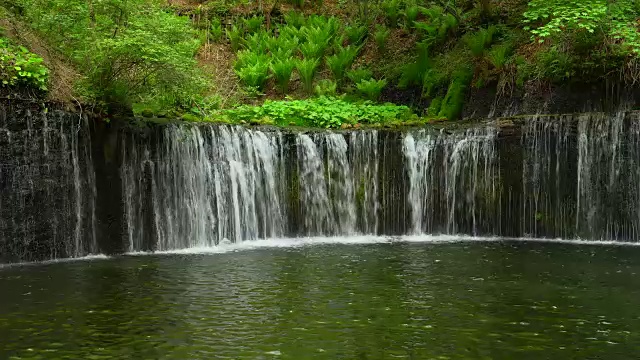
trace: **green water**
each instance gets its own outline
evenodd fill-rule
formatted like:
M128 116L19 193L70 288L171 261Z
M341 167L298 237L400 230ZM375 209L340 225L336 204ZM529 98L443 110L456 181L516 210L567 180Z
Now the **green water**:
M0 358L79 359L483 359L640 359L640 247L598 246L512 242L465 242L444 244L408 243L310 246L294 248L266 248L210 255L127 256L109 259L6 267L0 270Z

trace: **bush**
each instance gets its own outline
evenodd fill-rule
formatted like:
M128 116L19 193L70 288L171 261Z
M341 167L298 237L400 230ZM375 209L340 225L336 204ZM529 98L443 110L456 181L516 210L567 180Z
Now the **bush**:
M249 34L253 34L259 31L263 24L265 20L264 16L254 16L252 17L247 19L243 19L244 27Z
M366 38L368 34L368 27L361 25L352 25L354 26L349 26L345 28L344 32L348 40L350 45L359 46L363 43Z
M366 68L358 68L351 70L347 71L347 77L355 84L357 84L364 80L372 79L373 75L372 71Z
M485 29L482 29L474 33L467 34L462 38L475 57L479 57L483 55L486 48L491 45L494 35L497 30L495 26L491 26Z
M261 90L266 82L269 78L270 60L266 55L249 52L241 52L242 56L239 57L234 66L236 73L240 79L246 86Z
M388 25L392 28L397 28L398 19L399 17L400 5L398 0L386 0L382 5L383 10L385 13Z
M511 50L510 46L502 44L504 45L497 45L492 47L489 51L487 57L490 63L498 70L502 70L506 64L509 58Z
M30 52L25 48L21 46L14 46L6 39L0 37L0 80L3 86L23 86L40 90L46 91L49 71L43 64L42 58Z
M324 79L319 81L315 88L315 91L316 95L321 96L332 96L336 95L337 90L337 86L336 82L326 79Z
M230 43L233 51L235 52L239 50L243 44L244 42L244 31L240 28L238 27L234 24L231 29L226 29L225 32Z
M414 4L410 4L412 5L407 6L405 10L405 25L406 29L410 29L413 28L416 21L418 17L420 8L416 5Z
M381 53L385 51L386 45L387 40L391 32L389 29L384 26L377 25L376 30L374 36L376 44L377 44L378 50Z
M210 30L211 41L214 42L218 42L222 39L223 31L220 21L216 20L214 20L211 25Z
M295 11L291 11L284 15L285 23L289 26L298 29L302 28L306 23L306 20L304 14L300 12Z
M377 81L373 79L368 80L363 80L356 85L359 92L365 96L369 100L374 101L378 100L380 96L382 91L387 84L387 80L383 79Z
M271 69L274 75L276 83L279 89L282 94L286 94L288 90L290 80L293 70L296 66L296 61L288 57L283 59L278 59L273 61L271 65Z
M317 59L304 59L296 62L296 67L300 76L301 82L302 80L304 90L308 93L311 93L313 90L313 82L315 75L316 70L319 63Z
M346 71L350 69L359 51L359 48L352 46L348 46L343 48L338 52L331 56L327 57L326 61L327 65L332 73L336 82L341 83L344 78Z

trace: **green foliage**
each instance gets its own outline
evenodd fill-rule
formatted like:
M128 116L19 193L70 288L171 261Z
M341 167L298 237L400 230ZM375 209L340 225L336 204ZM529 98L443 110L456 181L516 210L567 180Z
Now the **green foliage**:
M370 70L366 68L358 68L351 70L347 71L347 76L354 84L358 84L359 83L363 80L367 80L372 78L374 73Z
M494 36L497 30L495 26L491 26L485 29L481 29L474 33L469 33L465 35L463 39L466 44L471 51L474 56L479 57L483 55L486 48L493 42Z
M247 19L243 19L244 28L245 28L247 33L252 34L256 33L259 31L263 24L265 20L264 16L254 16L252 17Z
M295 11L291 11L287 13L284 16L285 21L288 26L298 29L302 28L306 23L306 20L304 14L300 12Z
M382 91L387 84L387 80L385 79L377 80L372 79L368 80L363 80L356 85L359 92L365 96L369 100L373 101L377 101L380 96Z
M428 108L427 112L428 116L433 117L437 117L440 112L443 100L443 98L441 97L437 97L432 99Z
M412 86L422 86L425 75L428 70L432 68L432 60L429 54L429 44L426 42L417 43L417 55L415 61L404 65L398 85L401 88L406 88Z
M528 4L528 9L524 14L524 23L529 24L525 29L530 31L534 36L539 37L539 41L543 42L545 38L554 35L558 35L562 32L570 30L582 30L592 33L596 31L602 21L606 18L608 10L608 0L531 0ZM542 24L537 27L536 24Z
M221 21L215 20L211 23L210 31L211 41L214 42L218 42L222 39L223 33L222 26L220 22Z
M315 87L315 94L318 96L335 96L337 92L337 83L333 81L327 79L323 79L318 82Z
M408 30L409 29L413 28L416 21L418 17L420 11L420 7L415 4L410 4L410 5L406 7L404 17L405 15L405 26Z
M270 118L277 124L286 126L293 123L299 126L307 126L327 128L338 128L345 124L365 123L370 124L381 124L405 120L412 120L416 118L407 107L389 104L377 105L369 102L353 103L334 98L321 96L315 99L287 101L265 101L262 106L251 106L245 105L222 113L235 122L245 121L250 122L255 119Z
M501 45L495 45L488 51L487 57L490 63L498 70L502 70L506 64L509 58L511 51L511 47L505 43Z
M286 58L282 59L276 59L272 61L271 68L278 88L282 94L286 94L288 90L289 84L291 77L293 71L296 66L295 60L291 58Z
M269 73L270 65L270 59L267 55L253 52L249 50L245 50L238 53L238 57L234 65L234 69L239 78L246 86L254 88L257 90L262 90L263 86L270 76Z
M469 69L461 68L454 73L446 95L442 102L439 116L452 120L457 118L461 114L466 92L473 75Z
M35 54L31 53L25 48L21 46L15 46L9 43L8 39L0 38L0 79L2 87L9 86L21 86L46 91L49 71L43 64L43 59Z
M299 48L301 53L305 59L314 59L319 60L323 57L326 50L328 46L328 42L314 42L310 39L309 41L300 45Z
M343 30L348 40L350 45L359 46L365 41L368 34L368 28L363 25L359 25L355 24L357 25L348 26Z
M389 27L393 28L397 28L399 15L400 15L400 4L398 0L387 0L383 2L382 7L386 17L387 21Z
M305 59L296 61L296 67L300 76L301 81L304 89L307 93L311 93L313 90L313 82L315 75L319 62L317 59Z
M268 49L268 40L269 36L264 32L257 32L253 34L246 36L245 43L245 47L253 52L261 54L266 54Z
M377 25L374 37L376 43L378 48L378 51L381 52L381 53L385 51L387 40L391 32L390 29L389 29L384 26Z
M232 49L234 52L239 50L243 44L244 42L244 31L242 28L238 27L234 24L231 29L226 29L225 31L231 45Z
M337 83L341 83L343 80L346 73L351 67L359 51L359 48L350 45L341 49L335 54L331 56L327 57L326 62L327 65L333 75L334 78Z

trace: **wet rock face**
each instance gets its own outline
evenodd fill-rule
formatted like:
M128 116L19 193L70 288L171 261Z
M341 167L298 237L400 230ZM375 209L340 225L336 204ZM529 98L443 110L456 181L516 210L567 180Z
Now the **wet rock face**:
M91 183L93 178L89 155L85 141L87 137L86 119L59 111L47 113L41 109L8 104L0 108L0 260L5 261L28 261L75 256L91 249L91 225L92 218Z

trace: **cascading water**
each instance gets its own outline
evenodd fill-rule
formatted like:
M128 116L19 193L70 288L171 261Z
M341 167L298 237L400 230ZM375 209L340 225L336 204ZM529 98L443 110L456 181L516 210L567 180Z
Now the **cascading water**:
M0 262L20 260L27 261L81 256L99 251L96 241L96 187L87 117L56 111L47 113L33 112L8 112L4 108L0 115Z
M156 124L145 129L111 128L108 137L93 127L87 118L60 112L6 113L0 119L0 261L5 262L81 256L91 253L174 249L215 246L221 243L267 238L344 235L461 234L484 236L571 238L637 241L640 227L640 114L624 111L613 115L599 113L579 115L518 117L460 129L367 130L302 132L223 125Z
M492 222L495 218L497 189L495 181L497 170L497 154L495 150L496 127L479 127L453 134L422 130L405 134L403 141L406 169L409 179L409 188L407 194L411 215L411 223L410 232L414 234L425 233L462 233L479 234L494 230Z

